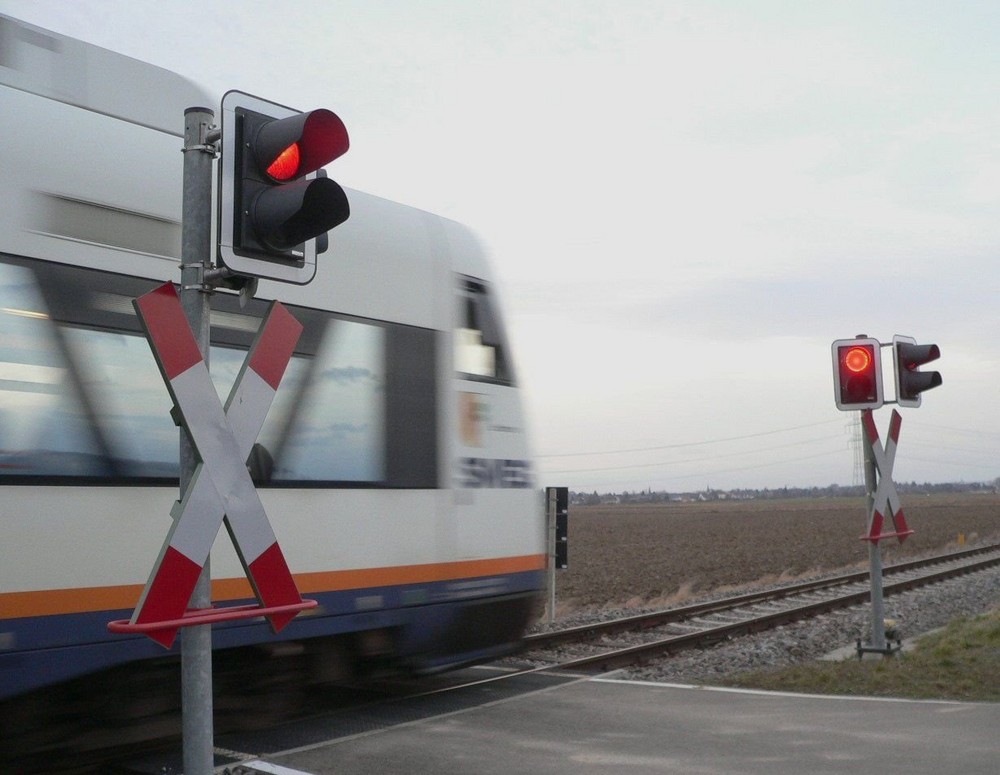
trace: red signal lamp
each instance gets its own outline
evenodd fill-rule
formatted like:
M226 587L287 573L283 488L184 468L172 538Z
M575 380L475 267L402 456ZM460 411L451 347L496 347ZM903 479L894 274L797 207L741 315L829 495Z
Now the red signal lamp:
M869 348L865 347L850 347L844 356L844 366L851 372L857 374L865 372L870 366L872 362L872 357Z
M843 411L879 408L884 403L880 353L881 344L873 338L860 337L852 340L836 340L832 346L835 398L836 407Z
M247 125L246 137L258 165L276 182L282 183L292 181L314 172L345 153L349 148L349 137L345 126L340 118L330 110L320 108L278 120L244 111L243 118Z
M277 181L287 181L296 179L300 163L301 156L298 143L294 143L282 151L272 163L266 169L267 174Z

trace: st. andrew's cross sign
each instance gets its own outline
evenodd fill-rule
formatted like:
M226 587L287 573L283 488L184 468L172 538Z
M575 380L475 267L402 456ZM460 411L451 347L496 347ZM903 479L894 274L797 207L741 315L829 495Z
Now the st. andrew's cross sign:
M112 622L111 629L120 632L142 632L164 646L171 647L180 626L251 616L266 616L277 633L300 611L316 603L302 600L245 464L302 330L302 325L278 302L272 303L223 408L172 283L166 283L133 302L164 380L200 460L181 501L174 506L174 521L130 622ZM187 605L224 519L259 605L188 613Z

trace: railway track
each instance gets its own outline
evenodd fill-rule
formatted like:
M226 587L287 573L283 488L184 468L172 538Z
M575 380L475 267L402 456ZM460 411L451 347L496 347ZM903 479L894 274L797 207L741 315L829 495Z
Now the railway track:
M387 680L386 687L378 688L366 699L373 707L385 702L396 705L491 684L507 685L512 677L561 671L582 673L603 672L644 663L688 649L702 648L716 643L834 610L868 603L870 592L867 572L856 572L670 609L528 636L515 669L508 666L476 681L445 673L430 680ZM890 565L884 569L884 593L888 595L1000 564L1000 544ZM26 767L25 772L137 772L130 767L116 768L115 763L131 761L137 753L129 753L129 746L105 748L98 740L88 740L86 756L75 752L68 761L57 756L46 756L41 768ZM302 694L303 703L287 702L283 711L271 716L261 730L295 719L341 712L340 701L331 701L326 690ZM168 736L145 740L134 751L149 751L149 745L171 747L178 744ZM360 686L340 689L353 697L346 705L353 708L366 690ZM614 642L619 635L631 641L626 644ZM290 695L284 692L277 697L287 701ZM504 689L487 690L487 696ZM641 632L642 643L634 642Z
M417 692L411 696L429 696L504 681L513 677L556 670L588 672L605 672L639 664L688 649L701 648L744 635L759 632L830 611L867 603L870 599L869 573L862 571L832 576L773 589L749 593L668 609L526 636L522 649L515 658L522 666L484 678ZM1000 565L1000 543L894 564L883 568L885 596ZM623 633L644 633L649 637L644 643L616 647L605 639ZM567 656L560 647L593 648L594 654Z
M765 630L835 610L863 604L870 600L869 572L861 571L669 609L527 636L520 657L535 663L548 664L548 668L605 671L631 666L688 649L706 647L722 641ZM883 570L885 596L1000 565L1000 545L991 545L890 565ZM627 632L634 642L635 633L643 633L642 643L616 646L612 638ZM563 652L569 643L575 652L585 649L596 653L567 657Z

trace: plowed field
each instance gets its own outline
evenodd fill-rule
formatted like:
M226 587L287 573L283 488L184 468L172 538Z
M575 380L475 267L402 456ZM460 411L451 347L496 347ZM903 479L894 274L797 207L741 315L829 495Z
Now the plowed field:
M868 568L868 544L860 539L867 518L863 498L727 501L570 507L569 569L557 572L557 611L561 615L577 608L610 607L671 604L692 595L721 588L792 578L845 567ZM990 539L1000 541L1000 494L948 495L902 495L902 504L910 528L916 531L900 546L894 538L881 541L884 563L958 546L959 533L969 542Z

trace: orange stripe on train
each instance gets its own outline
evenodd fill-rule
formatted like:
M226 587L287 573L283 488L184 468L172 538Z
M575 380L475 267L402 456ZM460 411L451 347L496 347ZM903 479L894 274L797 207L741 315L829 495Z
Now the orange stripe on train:
M299 591L304 594L436 582L540 570L546 568L544 555L521 556L417 565L293 574ZM0 593L0 619L127 609L135 606L143 589L143 584ZM254 597L246 578L213 579L213 601L235 600Z

